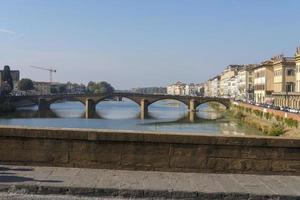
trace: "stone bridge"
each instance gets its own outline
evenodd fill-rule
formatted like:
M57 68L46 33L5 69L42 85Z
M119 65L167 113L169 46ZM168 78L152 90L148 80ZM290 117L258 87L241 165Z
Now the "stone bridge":
M217 102L223 105L228 109L230 106L230 99L222 98L203 97L191 96L168 95L160 94L151 94L129 93L119 93L103 94L64 94L46 95L24 96L13 96L9 97L10 101L13 102L24 100L30 101L37 105L39 111L50 110L51 104L60 101L78 101L85 105L86 119L92 117L96 110L96 105L100 102L109 99L113 98L117 98L121 99L123 98L127 98L133 101L139 105L141 110L141 118L143 119L147 115L149 106L157 101L169 99L170 100L176 100L185 104L188 108L190 112L196 112L196 108L200 105L209 102Z

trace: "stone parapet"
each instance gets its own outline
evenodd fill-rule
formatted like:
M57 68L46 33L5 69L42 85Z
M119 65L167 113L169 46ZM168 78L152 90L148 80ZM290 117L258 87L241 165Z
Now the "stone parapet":
M94 168L162 171L187 172L236 173L279 174L299 174L300 170L300 139L267 137L242 137L199 135L190 133L185 134L124 131L101 130L85 129L64 129L9 127L0 126L0 163L7 164L37 165Z

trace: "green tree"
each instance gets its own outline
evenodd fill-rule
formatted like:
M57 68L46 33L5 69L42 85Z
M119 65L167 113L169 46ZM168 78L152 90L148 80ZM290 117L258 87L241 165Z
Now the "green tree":
M108 93L112 93L114 92L114 88L108 83L104 81L95 83L96 82L90 81L88 84L87 89L89 93L97 94Z
M90 81L87 86L87 91L90 93L94 93L97 88L96 87L96 83L92 81Z
M98 93L112 93L114 92L114 88L108 83L104 81L103 81L99 83L97 83L97 88L100 92Z
M22 91L26 91L34 89L33 83L31 79L25 78L23 79L21 79L18 85L18 89Z

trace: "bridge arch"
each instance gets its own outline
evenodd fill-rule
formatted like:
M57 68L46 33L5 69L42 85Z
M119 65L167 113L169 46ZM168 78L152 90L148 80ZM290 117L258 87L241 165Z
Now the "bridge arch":
M170 100L179 102L183 104L188 107L189 106L189 102L185 101L186 100L179 99L175 97L174 98L170 97L166 97L164 98L159 98L151 101L151 99L148 103L148 107L149 106L157 102L165 100Z
M110 94L110 95L105 96L98 99L94 101L95 105L99 104L101 102L106 101L104 100L116 97L121 98L125 98L130 100L134 102L139 106L140 106L140 98L136 98L131 96L125 95L114 94Z
M36 105L35 106L38 106L39 105L39 99L36 99L36 98L24 98L24 99L22 99L21 101L23 100L24 101L30 102ZM20 101L20 100L19 100Z
M54 103L58 102L59 101L65 101L78 102L82 103L84 105L86 104L85 99L78 98L74 97L57 97L59 98L55 98L48 100L48 102L49 106Z
M207 99L209 100L201 101L201 102L197 104L197 108L202 105L205 104L212 102L214 102L222 105L227 109L231 108L230 107L230 103L229 99L228 102L226 101L215 99Z

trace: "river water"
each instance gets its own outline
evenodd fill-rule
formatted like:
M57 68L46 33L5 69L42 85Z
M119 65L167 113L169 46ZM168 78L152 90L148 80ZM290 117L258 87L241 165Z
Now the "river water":
M51 105L51 111L47 112L37 112L37 106L20 108L14 114L0 118L0 125L12 125L34 127L50 127L73 128L111 129L126 130L150 131L163 132L180 132L206 134L241 135L254 135L261 134L256 130L248 126L239 123L225 114L225 111L217 111L205 104L198 107L197 118L194 122L189 121L187 108L184 104L169 100L159 101L149 106L149 117L141 121L140 116L139 106L132 101L124 99L122 102L114 101L106 101L102 102L97 105L97 116L92 119L85 119L84 106L78 102L70 102L56 103Z

